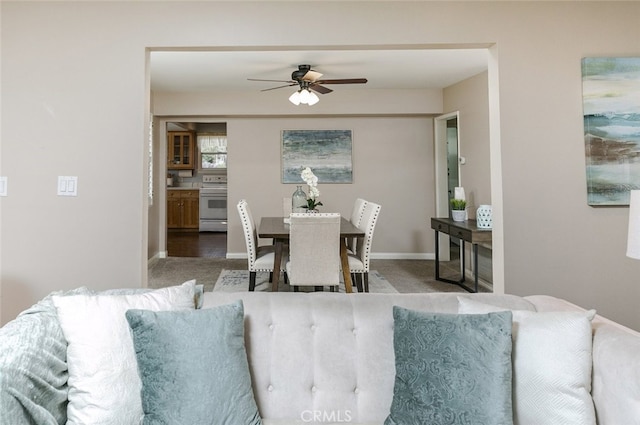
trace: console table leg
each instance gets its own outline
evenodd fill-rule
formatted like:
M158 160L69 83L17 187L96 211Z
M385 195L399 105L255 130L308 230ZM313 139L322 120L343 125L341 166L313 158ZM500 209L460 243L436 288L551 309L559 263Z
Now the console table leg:
M475 291L477 294L478 290L478 282L479 278L478 273L479 273L478 260L478 244L472 244L473 248L474 262L474 277Z
M436 280L440 280L439 267L439 234L438 230L435 230L435 278Z
M466 258L465 254L466 252L465 245L465 241L462 239L460 239L461 244L460 247L460 268L461 276L460 283L464 283L466 280L465 274L466 262Z

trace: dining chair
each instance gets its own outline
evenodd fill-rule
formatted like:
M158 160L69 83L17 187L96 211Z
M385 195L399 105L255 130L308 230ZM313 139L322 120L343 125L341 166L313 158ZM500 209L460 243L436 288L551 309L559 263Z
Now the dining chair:
M284 197L283 200L283 213L284 221L285 223L289 223L289 217L292 212L292 198L290 197Z
M368 277L370 266L370 255L374 232L377 220L381 209L381 205L371 202L367 202L364 208L360 225L358 228L365 232L364 238L358 239L356 254L350 253L348 257L349 267L349 271L353 279L356 283L359 292L369 292L369 286Z
M275 255L275 245L270 245L258 246L258 240L256 228L249 206L246 200L243 199L238 202L237 207L243 227L247 251L248 268L250 277L249 282L249 291L255 291L256 276L257 272L269 272L270 276L269 281L271 281L273 271Z
M361 198L357 198L354 203L353 209L351 214L350 221L356 227L360 228L360 224L362 220L363 214L367 201ZM349 252L355 254L357 247L357 238L347 238L346 243L347 248Z
M289 284L297 291L299 286L314 286L316 290L321 290L325 285L334 288L340 284L340 213L319 213L315 214L301 213L291 213L290 218L289 259L286 265L286 276Z

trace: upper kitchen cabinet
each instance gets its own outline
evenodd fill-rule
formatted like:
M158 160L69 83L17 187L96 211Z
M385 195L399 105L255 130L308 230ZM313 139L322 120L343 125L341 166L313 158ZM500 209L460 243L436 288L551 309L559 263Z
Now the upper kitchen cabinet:
M167 158L168 162L167 167L169 169L195 169L195 142L194 133L186 131L168 131L168 154Z

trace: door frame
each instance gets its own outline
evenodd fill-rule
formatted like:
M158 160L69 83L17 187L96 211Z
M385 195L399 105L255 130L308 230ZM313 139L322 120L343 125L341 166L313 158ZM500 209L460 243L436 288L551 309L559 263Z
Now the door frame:
M447 128L447 121L452 118L457 118L457 131L458 171L459 181L461 181L460 154L460 117L459 111L455 111L438 116L434 118L434 144L436 199L436 217L449 217L448 185ZM450 261L450 239L448 235L439 232L439 258L443 261Z

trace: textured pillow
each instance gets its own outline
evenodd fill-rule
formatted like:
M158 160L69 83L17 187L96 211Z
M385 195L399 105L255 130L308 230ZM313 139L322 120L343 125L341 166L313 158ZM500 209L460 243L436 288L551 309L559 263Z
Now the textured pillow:
M138 364L138 369L142 384L142 405L144 414L143 425L172 424L195 424L202 425L227 424L260 425L261 421L254 398L244 342L244 314L242 300L231 304L210 309L173 312L155 312L144 310L129 310L126 314L132 333Z
M443 424L512 425L511 383L512 379L511 350L511 312L505 312L476 315L460 315L418 312L394 306L394 345L396 373L393 398L389 415L385 421L385 425L438 425Z
M592 340L591 321L595 314L595 310L584 312L541 312L513 311L513 392L514 424L519 425L560 424L565 425L596 425L594 405L591 396ZM499 311L504 309L464 298L459 296L459 313L485 313L491 311Z
M185 310L194 308L194 291L195 281L189 281L180 286L170 287L133 295L90 295L56 296L52 297L64 336L68 343L67 351L69 399L67 410L68 425L79 424L139 424L142 414L140 393L141 383L137 371L137 365L129 328L125 315L126 310L137 308L155 310Z

